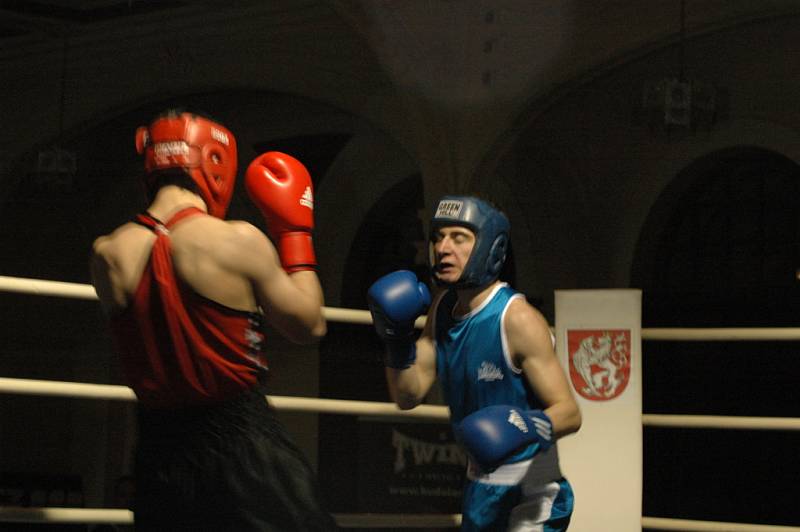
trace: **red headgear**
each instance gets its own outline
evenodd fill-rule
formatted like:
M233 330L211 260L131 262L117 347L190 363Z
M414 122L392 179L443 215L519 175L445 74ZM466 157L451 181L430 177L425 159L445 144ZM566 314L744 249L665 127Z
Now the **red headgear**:
M224 218L233 193L237 168L237 153L235 137L226 128L212 121L185 111L179 114L162 116L154 120L148 127L144 126L138 128L136 134L136 143L137 153L145 155L145 167L147 174L145 183L149 191L154 185L152 172L172 168L183 168L197 185L199 193L207 205L209 214L219 218Z

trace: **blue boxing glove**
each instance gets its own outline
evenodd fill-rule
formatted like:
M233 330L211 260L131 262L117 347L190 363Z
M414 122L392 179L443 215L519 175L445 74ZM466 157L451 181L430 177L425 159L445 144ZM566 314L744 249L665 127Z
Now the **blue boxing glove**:
M406 369L414 363L416 355L414 321L423 314L431 302L430 292L424 283L419 282L415 274L406 270L400 270L381 277L368 289L368 304L378 336L383 340L387 347L386 367L398 369Z
M541 410L523 410L514 406L504 405L496 405L483 408L465 417L458 427L458 437L470 455L481 468L488 470L494 469L516 452L534 443L538 446L534 451L534 455L549 449L553 443L553 431L551 419Z

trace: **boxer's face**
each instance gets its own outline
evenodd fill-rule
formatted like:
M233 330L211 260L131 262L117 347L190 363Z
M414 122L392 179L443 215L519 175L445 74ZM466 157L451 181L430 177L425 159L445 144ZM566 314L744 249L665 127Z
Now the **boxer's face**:
M468 261L476 240L475 233L466 227L456 226L447 226L437 229L433 234L432 241L435 263L435 272L438 279L446 283L453 283L458 281Z

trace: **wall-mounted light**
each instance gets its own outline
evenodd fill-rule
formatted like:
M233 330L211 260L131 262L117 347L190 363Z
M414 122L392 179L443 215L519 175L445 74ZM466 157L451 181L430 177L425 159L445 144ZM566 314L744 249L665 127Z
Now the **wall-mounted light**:
M63 193L72 191L75 185L74 181L77 170L77 153L63 148L64 119L66 108L66 70L69 53L69 40L68 31L65 27L59 32L59 36L62 40L62 53L59 85L58 130L56 141L53 145L39 150L35 158L33 170L29 177L34 191L40 192L51 191Z
M721 98L727 94L711 83L689 78L685 74L685 40L686 17L685 0L680 1L680 34L679 49L680 55L677 75L668 76L656 81L649 81L644 84L642 107L644 114L644 120L651 129L670 134L711 128L718 120Z

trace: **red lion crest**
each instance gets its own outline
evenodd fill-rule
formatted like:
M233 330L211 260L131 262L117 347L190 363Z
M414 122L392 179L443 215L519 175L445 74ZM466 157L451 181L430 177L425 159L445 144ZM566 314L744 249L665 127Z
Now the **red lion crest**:
M631 330L620 330L600 329L598 330L567 330L567 337L569 360L569 371L573 387L584 398L594 401L605 401L620 396L626 388L630 378L631 360Z

